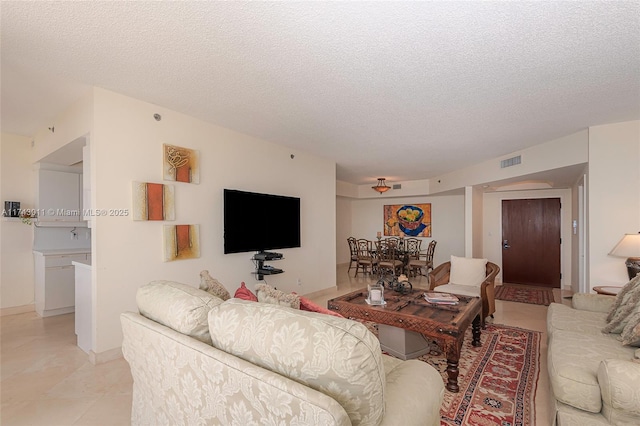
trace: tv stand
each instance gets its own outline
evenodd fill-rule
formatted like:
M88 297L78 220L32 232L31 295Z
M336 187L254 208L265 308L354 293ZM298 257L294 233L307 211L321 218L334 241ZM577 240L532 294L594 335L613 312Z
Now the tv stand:
M256 274L257 280L263 280L265 275L272 275L279 274L285 272L281 269L275 268L269 265L265 264L265 261L277 260L281 260L283 257L281 253L260 251L253 256L252 259L256 264L256 268L254 274Z

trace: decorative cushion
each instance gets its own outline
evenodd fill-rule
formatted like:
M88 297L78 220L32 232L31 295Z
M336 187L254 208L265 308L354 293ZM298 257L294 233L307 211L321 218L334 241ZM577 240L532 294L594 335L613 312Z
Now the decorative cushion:
M336 312L332 311L317 304L313 302L309 299L303 296L299 296L300 304L300 310L321 313L338 317L343 318L343 316Z
M628 282L620 291L616 296L614 304L611 307L608 315L606 319L607 322L611 322L618 311L626 303L626 299L629 297L628 294L640 285L640 274L639 274Z
M625 327L631 315L640 311L640 285L637 285L626 293L622 300L622 304L616 309L612 318L602 330L605 333L621 333Z
M207 315L212 308L223 302L221 299L208 293L185 284L169 281L154 281L139 288L136 295L136 300L140 314L172 329L206 343L211 344Z
M233 297L244 300L257 302L258 300L257 296L247 288L244 282L241 282L241 286L237 289Z
M200 274L201 280L199 288L225 301L231 298L230 294L224 286L216 279L211 277L208 270L203 270Z
M288 307L295 309L300 309L300 300L298 295L291 293L285 293L266 284L261 283L256 285L255 290L256 288L257 297L259 302L278 305Z
M486 276L486 269L487 259L479 259L451 256L451 265L449 283L459 285L476 286L480 287Z
M380 346L377 338L360 323L347 319L321 314L290 309L275 305L249 302L232 298L212 309L209 314L209 328L216 331L212 337L215 347L308 386L334 398L345 410L354 425L362 424L373 425L379 424L384 413L385 374Z
M628 321L621 334L622 341L623 345L627 345L636 347L640 347L640 312L638 312L633 314L628 317Z

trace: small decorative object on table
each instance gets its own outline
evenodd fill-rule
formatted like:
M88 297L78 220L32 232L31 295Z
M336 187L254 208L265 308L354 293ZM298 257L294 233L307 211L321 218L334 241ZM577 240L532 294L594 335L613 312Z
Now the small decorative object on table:
M374 284L368 285L368 296L366 300L368 304L375 305L383 305L386 303L384 299L384 287L379 281Z
M389 288L389 289L402 294L406 294L412 291L412 286L405 274L401 274L399 277L383 278L380 279L377 284Z
M447 293L435 292L425 292L424 295L425 300L430 303L439 304L449 304L454 305L459 303L458 297L452 294Z

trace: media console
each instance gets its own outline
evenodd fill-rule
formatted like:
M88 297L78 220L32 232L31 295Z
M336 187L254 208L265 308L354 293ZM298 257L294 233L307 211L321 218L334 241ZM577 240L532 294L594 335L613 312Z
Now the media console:
M269 265L265 264L265 261L282 260L284 256L280 253L272 252L266 252L262 251L255 254L251 259L255 262L256 268L254 274L256 274L257 280L263 280L265 275L272 275L279 274L285 272L281 269L275 268Z

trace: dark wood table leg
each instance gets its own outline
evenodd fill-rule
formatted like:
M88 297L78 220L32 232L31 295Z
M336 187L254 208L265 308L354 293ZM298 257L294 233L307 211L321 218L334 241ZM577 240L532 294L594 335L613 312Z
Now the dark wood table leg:
M446 389L451 392L455 393L459 392L459 388L457 378L458 380L459 370L458 366L459 362L459 357L455 358L447 356L447 369L446 369L448 376L447 384L446 385Z
M474 347L481 346L480 336L481 330L481 324L480 315L476 316L472 323L472 344Z

